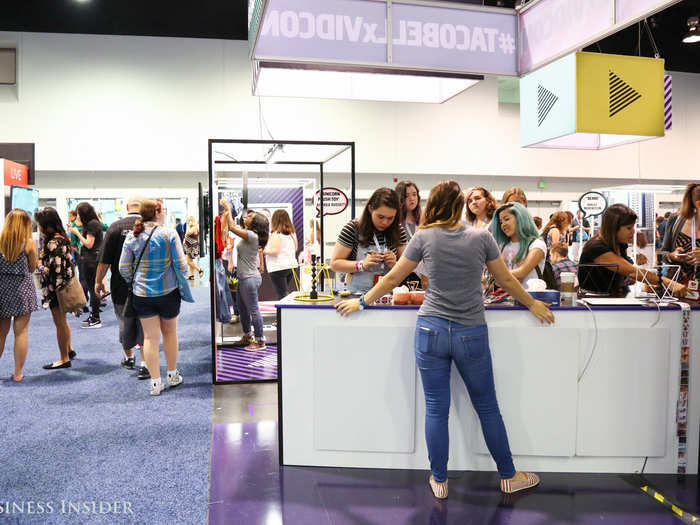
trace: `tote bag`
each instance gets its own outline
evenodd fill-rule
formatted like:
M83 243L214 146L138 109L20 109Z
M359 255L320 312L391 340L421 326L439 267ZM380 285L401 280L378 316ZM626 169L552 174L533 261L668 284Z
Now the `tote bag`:
M81 309L87 305L87 301L83 290L75 271L69 283L56 291L60 311L64 313L71 313Z

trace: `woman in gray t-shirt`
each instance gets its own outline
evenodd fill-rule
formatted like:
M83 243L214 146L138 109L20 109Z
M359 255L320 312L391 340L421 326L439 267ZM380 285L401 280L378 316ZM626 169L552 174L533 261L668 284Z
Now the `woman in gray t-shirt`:
M467 230L461 222L465 200L457 181L443 181L430 191L423 221L394 268L376 285L359 299L352 299L339 303L336 308L342 316L363 308L394 288L422 261L430 283L418 315L415 336L415 357L421 375L426 403L425 433L431 466L430 486L436 498L445 499L448 494L447 471L448 447L448 416L450 404L450 373L453 360L464 381L480 420L486 443L496 463L501 479L500 489L508 494L539 484L538 475L526 472L515 472L507 436L496 398L490 350L481 294L481 277L484 264L507 292L524 305L541 321L551 323L555 319L545 304L532 298L512 275L503 261L493 237L485 230Z
M258 303L258 292L262 282L262 278L259 270L260 250L264 248L267 243L269 232L269 223L266 217L262 214L250 211L243 218L243 227L236 224L231 214L230 205L226 200L220 201L226 208L223 218L230 231L240 238L237 247L237 259L236 264L238 283L236 299L244 335L238 344L251 351L264 350L266 346L263 329L263 323ZM251 324L254 331L254 338L251 330Z

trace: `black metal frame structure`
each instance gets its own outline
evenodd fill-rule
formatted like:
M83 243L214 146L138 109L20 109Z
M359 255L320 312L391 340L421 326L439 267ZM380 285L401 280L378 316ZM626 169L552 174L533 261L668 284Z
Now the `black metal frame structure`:
M227 139L208 139L209 209L205 211L209 217L213 217L214 206L218 204L218 198L213 197L214 165L255 165L260 164L265 165L266 161L254 160L228 160L214 161L212 148L213 144L251 144L268 145L336 146L340 148L338 152L322 161L283 161L275 162L276 165L295 165L318 166L320 181L320 196L319 200L321 232L321 260L324 260L324 216L323 209L324 165L349 149L351 158L350 162L351 192L350 200L351 218L355 219L355 142L285 140ZM277 352L278 374L277 379L257 379L233 381L216 381L216 320L215 297L216 293L215 272L215 260L216 248L212 221L209 234L210 293L212 353L212 383L216 385L225 384L238 384L279 382L280 386L278 390L281 394L282 369L281 364L281 327L279 309L277 311Z

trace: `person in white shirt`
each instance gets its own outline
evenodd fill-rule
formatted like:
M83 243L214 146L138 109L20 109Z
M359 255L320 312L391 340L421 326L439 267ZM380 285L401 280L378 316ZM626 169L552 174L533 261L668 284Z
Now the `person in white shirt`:
M477 186L466 191L465 194L467 206L466 207L466 222L467 226L476 229L488 229L492 220L494 212L497 207L497 201L488 190L480 186Z
M268 243L263 252L266 257L267 270L269 274L276 291L278 299L282 299L290 293L294 277L293 271L298 267L296 256L298 245L295 229L287 212L281 209L275 211L271 220L271 233Z
M498 245L505 263L513 275L522 283L526 285L529 279L539 279L537 268L542 275L544 267L547 250L545 243L540 237L531 215L524 206L516 202L510 202L499 207L495 213L490 228L493 235Z

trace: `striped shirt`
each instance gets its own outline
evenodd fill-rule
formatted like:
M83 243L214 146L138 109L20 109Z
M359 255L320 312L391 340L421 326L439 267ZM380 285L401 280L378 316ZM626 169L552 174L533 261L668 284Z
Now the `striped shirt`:
M186 275L187 265L179 235L173 229L160 226L152 222L146 222L144 231L137 238L131 231L127 236L123 246L119 264L119 272L127 283L133 282L134 294L140 297L158 297L166 295L179 288L176 271L180 272L182 276ZM151 238L148 247L144 253L135 276L134 269L147 239L154 227L159 227Z
M357 253L357 249L360 244L359 231L359 224L357 220L350 220L342 229L338 237L337 242L341 245L352 250L347 260L356 260ZM387 247L387 240L384 232L376 231L374 236L368 240L368 244L372 249L382 247ZM398 248L407 244L409 239L403 226L399 224L399 230L400 234L399 241L399 246L392 246L388 247L398 256ZM376 242L380 246L375 246L375 237Z

